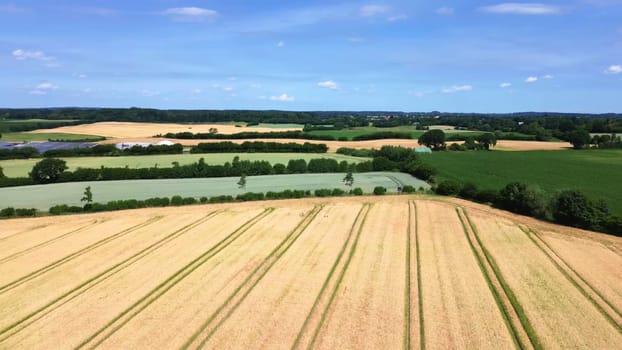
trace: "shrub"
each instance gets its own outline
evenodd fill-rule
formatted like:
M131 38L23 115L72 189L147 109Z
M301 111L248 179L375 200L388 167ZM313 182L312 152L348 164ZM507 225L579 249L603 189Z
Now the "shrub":
M446 180L438 184L436 189L436 193L442 195L447 195L451 196L456 195L459 193L462 188L461 184L455 181L451 180Z
M352 190L352 194L356 196L360 196L363 195L363 190L359 187L357 187Z
M402 192L405 193L414 193L418 190L416 188L410 185L406 185L402 188Z
M473 199L481 203L495 203L498 201L499 195L498 191L492 190L481 190L479 191L478 191Z
M208 197L203 196L201 197L200 198L200 203L207 203L208 201Z
M24 208L19 208L15 209L15 215L18 217L32 217L36 216L36 214L37 210L33 208L28 208L30 209Z
M176 195L172 197L170 203L174 206L179 206L183 204L183 198L181 196L177 195Z
M525 184L516 182L506 185L499 193L497 205L505 209L521 214L537 217L544 217L546 214L546 205L544 197L539 191L529 188Z
M476 185L472 183L468 182L470 183L465 183L459 193L459 196L466 199L475 199L478 193L478 190Z
M331 195L334 196L341 196L345 194L345 191L341 189L337 188L335 188L334 190L333 188Z
M555 220L562 224L589 229L599 224L599 215L594 205L582 192L574 190L570 190L568 191L563 191L556 196L552 202L552 215Z
M0 211L0 217L14 217L15 215L15 209L12 207L8 207L1 210Z
M417 167L416 167L412 174L414 176L424 181L428 181L434 176L437 174L437 169L432 166L428 164L423 164Z
M314 195L317 197L327 197L331 196L332 192L332 190L328 189L318 189L314 191Z
M182 205L187 205L196 204L197 202L197 200L193 197L186 197L182 199Z
M374 195L384 195L386 192L386 188L382 186L376 186L373 191Z

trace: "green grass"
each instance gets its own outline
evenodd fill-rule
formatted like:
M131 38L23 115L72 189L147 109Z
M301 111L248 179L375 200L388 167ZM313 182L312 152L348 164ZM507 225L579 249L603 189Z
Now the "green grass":
M263 128L280 129L299 128L301 129L305 126L302 124L295 124L291 123L287 124L277 124L259 123L258 125L250 126L248 127L251 128ZM245 125L245 122L240 124Z
M622 183L619 178L622 173L622 150L589 150L579 151L569 150L567 151L539 151L505 152L498 151L482 152L441 152L422 155L423 161L432 165L438 169L440 179L450 179L462 182L471 182L475 184L481 189L488 189L497 190L511 182L519 181L538 188L549 194L553 194L560 190L573 189L580 190L593 199L602 199L606 201L612 213L616 215L622 215Z
M344 190L350 190L343 182L344 173L329 173L325 174L303 174L256 176L247 177L247 184L245 189L239 189L237 183L240 177L181 179L105 181L62 183L56 184L16 187L0 188L1 208L6 207L48 209L55 204L84 205L80 201L87 186L91 186L94 202L107 202L112 200L131 199L145 199L155 197L170 197L174 195L180 195L184 197L192 197L228 195L233 196L247 192L260 192L292 190L311 190L327 188L340 188ZM389 193L396 193L398 185L410 185L416 188L422 187L429 188L426 183L407 174L387 172L374 172L370 173L355 173L353 187L361 187L366 194L371 194L375 186L385 186Z
M314 135L331 136L336 137L334 138L346 137L350 140L354 137L364 135L380 132L391 132L410 133L412 138L416 139L426 131L420 130L416 130L414 126L404 126L385 128L379 128L370 126L368 127L358 127L340 130L312 131L309 133ZM475 135L482 132L457 130L456 131L446 132L447 137L457 134L471 133Z
M189 154L167 155L132 156L110 157L85 157L65 158L69 170L74 170L79 167L86 168L98 168L102 166L109 167L124 167L137 168L152 167L156 165L159 167L172 167L172 162L177 161L180 165L189 164L196 162L201 158L205 159L206 163L214 165L229 162L237 155L243 160L264 160L268 161L272 164L279 163L286 164L291 159L303 159L307 160L319 158L326 158L335 159L338 161L346 160L350 163L356 163L367 160L367 158L354 157L331 153L321 154L283 153L243 153L239 154L231 153L219 153L215 154ZM6 177L26 177L33 167L40 159L21 159L19 160L6 160L0 161L0 165L4 170Z
M2 133L2 138L1 136L0 141L11 142L19 142L42 141L47 141L50 139L75 140L87 139L96 138L100 138L99 136L80 134L58 133L38 133L16 132L11 132L9 133Z

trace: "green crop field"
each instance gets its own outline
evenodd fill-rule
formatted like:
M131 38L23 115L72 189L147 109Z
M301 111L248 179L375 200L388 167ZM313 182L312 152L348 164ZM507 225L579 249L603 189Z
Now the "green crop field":
M329 135L335 137L335 138L346 137L350 140L354 137L364 135L380 132L391 132L410 133L412 138L416 139L426 131L416 130L414 126L404 126L385 128L379 128L370 126L368 127L358 127L340 130L312 131L309 134L318 135ZM476 131L454 130L445 132L447 137L456 134L471 133L475 135L481 133Z
M354 157L334 153L318 154L288 153L220 153L214 154L211 153L207 154L187 154L165 155L132 156L110 157L87 157L65 158L70 171L79 168L98 168L102 166L109 167L121 167L140 168L157 166L160 167L172 167L172 162L177 161L180 165L191 164L203 157L208 164L223 164L226 162L231 162L236 155L240 157L240 160L266 160L273 164L278 163L286 164L291 159L303 159L308 160L316 158L330 158L339 161L345 160L349 162L359 162L367 160L366 158ZM28 176L34 165L41 159L21 159L19 160L6 160L0 161L0 165L4 170L5 175L9 177L21 177Z
M438 169L442 179L451 179L463 182L471 182L483 189L499 189L511 182L518 181L537 187L550 194L560 190L571 189L581 190L593 199L602 199L606 201L611 211L617 215L622 215L622 150L596 150L574 151L567 151L483 152L441 152L422 156L423 161L434 166Z
M302 124L295 124L291 123L287 124L276 124L262 123L257 124L259 125L249 126L249 128L263 128L282 129L299 128L301 129L305 126Z
M19 142L42 141L48 141L49 139L58 140L56 139L69 140L95 139L100 138L99 136L80 134L56 133L38 133L16 132L12 132L8 133L2 133L0 141L11 142Z
M80 199L86 187L91 185L94 202L103 202L124 199L145 199L153 197L170 197L174 195L197 198L202 196L235 195L250 192L282 191L287 189L308 190L331 188L349 189L342 181L345 174L341 173L330 173L326 174L303 174L259 176L247 177L246 189L239 189L237 183L240 177L185 179L109 181L65 183L18 187L0 188L0 207L36 208L40 210L46 210L50 207L57 204L81 205ZM361 187L365 193L370 194L375 186L385 186L389 192L396 192L398 186L409 185L416 187L430 188L426 183L407 174L386 172L365 173L355 174L353 187Z

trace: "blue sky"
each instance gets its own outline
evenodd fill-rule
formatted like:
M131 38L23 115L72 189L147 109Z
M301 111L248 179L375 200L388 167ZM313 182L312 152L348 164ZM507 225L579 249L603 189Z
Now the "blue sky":
M206 109L369 110L486 112L541 111L583 112L622 112L622 0L584 0L545 2L459 1L260 1L236 0L220 1L132 0L116 1L27 0L0 3L0 107L86 106L91 107L136 107Z

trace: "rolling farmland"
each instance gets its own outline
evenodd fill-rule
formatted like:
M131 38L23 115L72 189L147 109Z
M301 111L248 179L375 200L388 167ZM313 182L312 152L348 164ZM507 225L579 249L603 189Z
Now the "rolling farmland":
M622 345L622 239L548 224L460 200L420 196L391 196L292 200L135 210L122 212L1 221L0 237L0 348L82 348L86 349L169 348L373 349L428 348L526 349L557 348L608 349Z

